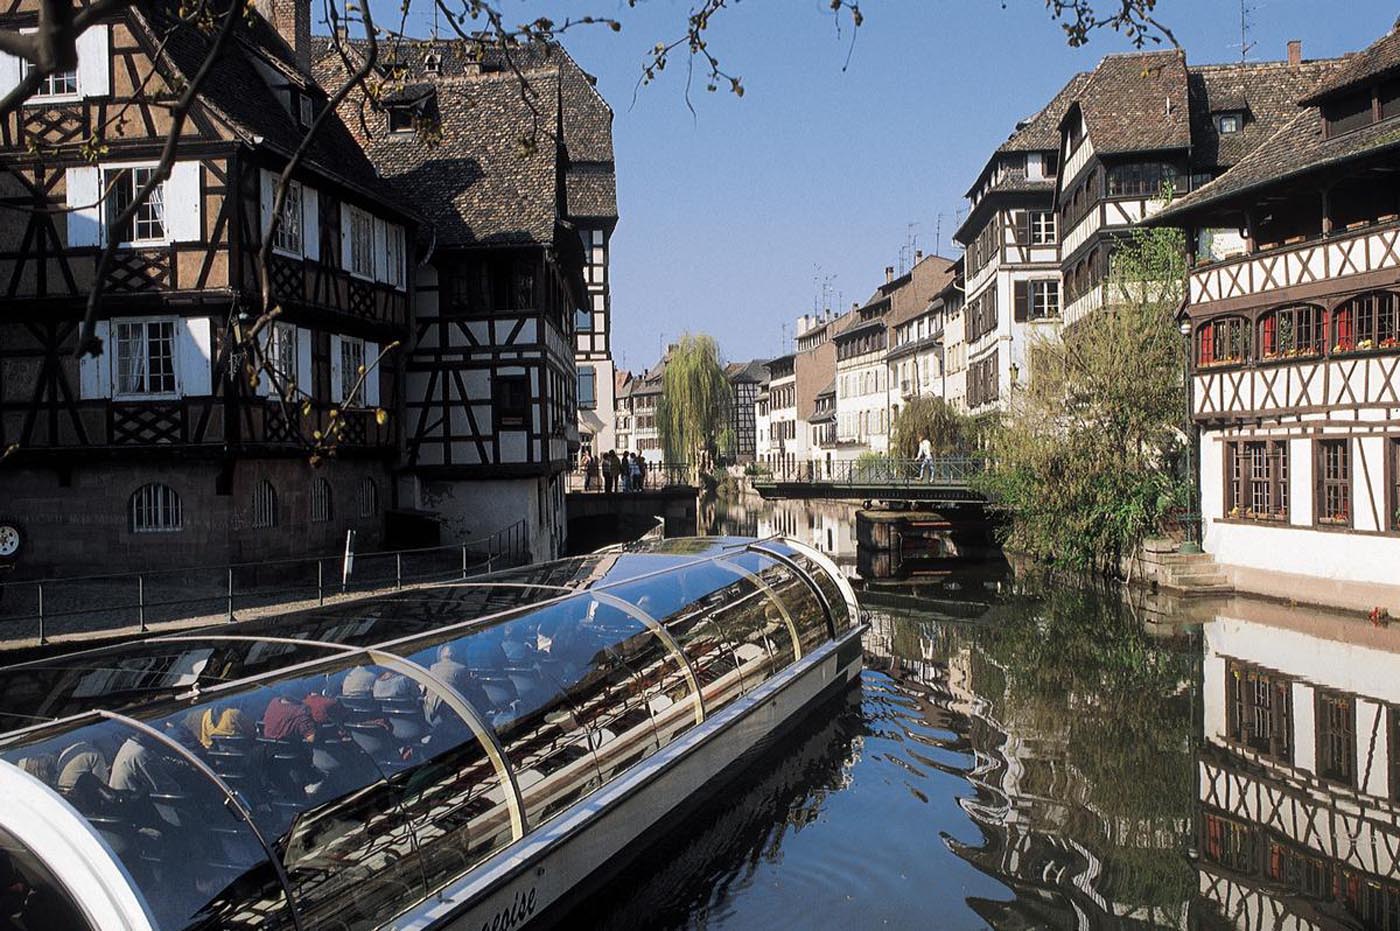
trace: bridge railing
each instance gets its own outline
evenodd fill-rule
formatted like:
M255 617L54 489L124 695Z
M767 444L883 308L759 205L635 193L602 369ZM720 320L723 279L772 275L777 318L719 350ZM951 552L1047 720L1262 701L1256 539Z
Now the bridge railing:
M667 462L657 463L648 462L639 484L634 478L615 477L611 487L614 492L649 490L657 490L669 487L694 484L694 476L688 464ZM599 464L586 471L580 466L569 473L568 491L573 492L603 492L607 490L605 479Z
M795 483L849 485L914 486L919 484L966 485L977 475L986 470L986 459L980 456L962 455L944 455L925 460L879 457L827 463L816 461L780 465L755 474L753 480L756 484Z

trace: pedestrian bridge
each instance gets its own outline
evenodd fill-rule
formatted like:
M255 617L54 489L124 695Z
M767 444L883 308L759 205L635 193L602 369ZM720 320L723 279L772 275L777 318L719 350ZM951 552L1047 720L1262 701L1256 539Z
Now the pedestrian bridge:
M752 476L752 486L764 499L828 498L832 499L902 501L949 505L981 505L986 499L972 487L974 478L986 469L986 459L975 456L936 456L922 467L917 459L872 459L827 463L820 462L798 463L792 467L758 472Z

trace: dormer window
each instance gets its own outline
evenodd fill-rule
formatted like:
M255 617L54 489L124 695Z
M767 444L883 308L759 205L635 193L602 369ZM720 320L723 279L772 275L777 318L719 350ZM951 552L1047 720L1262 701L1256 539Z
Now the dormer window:
M1222 135L1234 134L1239 132L1243 129L1244 121L1244 114L1239 111L1224 111L1214 115L1214 120L1217 131Z
M441 58L436 52L430 52L426 57L424 63L424 69L426 74L439 74L441 69Z
M409 106L389 106L387 110L388 131L392 133L399 133L412 132L414 128L414 109Z
M314 121L314 107L310 96L303 94L298 94L298 123L301 128L305 129L309 129Z

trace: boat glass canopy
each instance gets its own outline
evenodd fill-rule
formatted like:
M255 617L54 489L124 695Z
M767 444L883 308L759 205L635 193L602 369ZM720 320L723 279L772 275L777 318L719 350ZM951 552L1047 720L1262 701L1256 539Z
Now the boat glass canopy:
M251 622L238 622L0 669L0 694L11 714L0 721L0 782L18 778L54 795L107 850L143 904L145 925L167 931L190 929L370 928L417 903L681 737L855 624L849 584L815 552L779 539L706 538L658 542Z

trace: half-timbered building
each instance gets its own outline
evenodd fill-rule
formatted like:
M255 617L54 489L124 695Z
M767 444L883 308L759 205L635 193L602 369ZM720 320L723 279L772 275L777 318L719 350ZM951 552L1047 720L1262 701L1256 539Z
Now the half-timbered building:
M1237 587L1358 607L1400 604L1400 385L1400 188L1394 170L1400 146L1400 33L1391 32L1363 53L1346 59L1305 96L1292 119L1222 176L1171 205L1157 220L1184 227L1192 254L1184 315L1191 342L1191 405L1200 434L1200 489L1205 548L1231 572Z
M484 52L462 39L384 43L380 50L386 90L361 121L363 102L353 93L344 106L355 114L354 131L382 177L424 214L431 237L416 279L412 337L406 363L404 502L437 514L447 535L458 539L486 533L525 517L535 558L553 558L563 549L565 477L579 444L576 354L579 323L604 330L601 343L588 343L587 354L607 353L606 241L614 218L609 112L587 77L559 47L541 44ZM316 65L325 83L345 79L341 53L327 48ZM596 408L600 378L610 390L613 374L595 369L591 387ZM362 44L350 43L351 55L365 53Z
M1181 50L1108 55L1087 78L1073 85L1060 125L1060 163L1055 204L1063 282L1061 299L1063 324L1071 326L1105 303L1105 285L1114 251L1133 227L1162 207L1165 193L1180 197L1210 181L1266 140L1294 115L1296 101L1332 64L1326 61L1303 61L1300 44L1290 43L1288 60L1189 67Z
M731 456L736 463L745 464L753 462L756 453L755 404L760 385L767 377L767 363L762 360L752 360L742 363L731 363L725 367L725 376L730 388L729 411L729 428L732 438L732 448L723 452Z
M1199 798L1195 820L1199 892L1203 904L1232 928L1388 928L1400 920L1400 655L1400 629L1369 624L1361 618L1325 614L1313 609L1238 599L1203 626L1202 703L1203 737L1197 752Z
M76 70L54 74L0 124L0 192L6 211L0 226L0 448L13 448L0 466L7 515L20 522L26 542L20 570L52 572L248 560L325 551L356 529L363 545L375 545L393 493L390 468L397 451L400 354L391 352L375 367L381 349L408 335L408 257L416 219L389 195L343 124L331 114L292 178L266 271L278 317L259 337L276 376L251 377L243 336L261 306L258 252L270 223L274 184L327 100L309 72L309 2L282 8L274 24L251 10L207 75L185 123L168 177L127 222L119 218L154 170L172 124L174 100L208 57L212 37L167 2L140 2L116 7L81 34ZM79 324L105 248L115 244L96 324L102 354L80 358L75 351ZM0 27L21 30L37 25L37 3L21 0L0 16ZM25 63L0 55L0 94L19 82ZM332 417L344 424L330 458L307 452L331 431Z
M1055 337L1061 320L1061 278L1058 222L1053 206L1059 155L1059 123L1070 100L1088 78L1077 74L1042 111L1018 125L1016 131L995 151L966 195L971 205L968 216L953 237L965 246L967 383L966 408L976 414L1005 408L1014 383L1029 375L1028 347L1034 339Z

